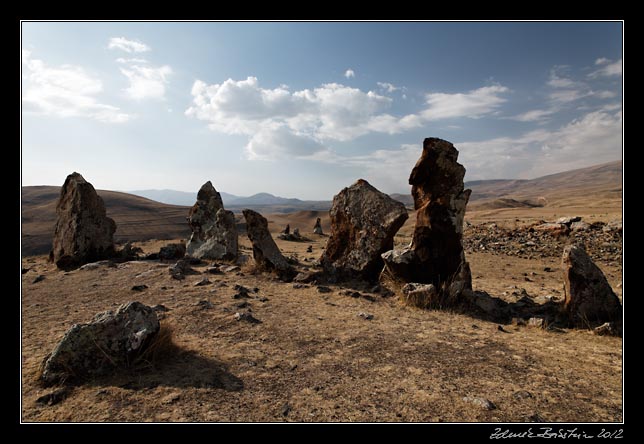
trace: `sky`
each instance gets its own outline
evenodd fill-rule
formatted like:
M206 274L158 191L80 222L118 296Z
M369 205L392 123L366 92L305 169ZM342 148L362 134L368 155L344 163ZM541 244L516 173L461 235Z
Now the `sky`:
M193 192L210 179L217 190L245 197L260 192L304 199L328 199L361 177L385 193L409 193L408 175L421 153L424 137L437 137L453 142L466 169L466 179L532 178L622 158L623 23L619 22L60 22L23 22L21 26L22 156L22 185L61 185L68 174L77 170L98 189L120 190L169 189Z

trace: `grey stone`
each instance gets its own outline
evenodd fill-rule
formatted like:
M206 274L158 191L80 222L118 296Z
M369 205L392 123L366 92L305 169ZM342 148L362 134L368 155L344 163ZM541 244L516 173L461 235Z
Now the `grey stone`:
M70 328L45 361L40 379L47 385L62 382L69 379L96 376L109 373L117 367L126 367L132 363L138 355L144 351L158 333L160 327L155 310L139 302L129 302L118 307L117 312L107 311L98 314L87 324L75 324Z
M49 256L59 269L70 270L86 263L114 256L115 251L113 235L117 228L114 220L106 216L106 210L103 200L96 192L92 184L88 182L78 173L74 172L67 177L61 191L56 208L56 220L52 248Z
M201 188L198 193L197 200L189 212L188 220L192 233L186 247L186 252L189 256L201 259L216 259L235 260L238 255L238 236L233 212L225 210L220 195L209 180Z
M297 273L282 254L272 238L268 229L268 222L262 215L249 209L244 209L243 214L246 220L246 224L247 234L252 244L253 252L253 256L256 264L260 269L264 269L270 271L275 271L282 280L291 281Z
M356 277L371 281L376 280L383 267L382 253L392 249L394 236L408 217L405 206L388 195L379 191L361 178L351 186L340 191L334 198L330 212L331 222L331 233L324 252L319 260L327 273L343 278L351 279Z

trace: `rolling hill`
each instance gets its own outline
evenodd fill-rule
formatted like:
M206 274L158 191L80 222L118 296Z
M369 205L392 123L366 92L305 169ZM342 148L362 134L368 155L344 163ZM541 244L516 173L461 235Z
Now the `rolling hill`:
M188 207L163 204L144 198L125 193L103 190L97 190L98 194L102 197L105 203L108 216L113 218L118 224L114 239L118 242L153 239L171 239L189 236L189 229L186 219L188 212ZM22 188L22 255L44 254L49 252L55 223L55 208L60 191L60 187L54 186L31 186Z
M467 211L494 211L537 207L568 208L573 212L575 208L620 209L622 204L622 161L617 161L590 167L551 175L529 180L491 180L467 182L465 186L473 190ZM186 222L189 206L172 205L125 193L103 190L97 190L105 202L108 215L117 222L116 242L155 239L187 238L190 233ZM276 228L291 223L292 228L299 227L304 234L310 229L318 216L322 218L325 232L329 232L328 217L329 201L307 201L277 197L267 193L261 193L248 197L233 196L222 193L226 208L238 214L245 208L251 208L267 216L270 221ZM55 206L61 188L56 186L28 186L22 188L22 255L45 254L50 250L55 220ZM399 200L409 207L413 206L411 195L392 194L393 198ZM169 196L173 190L157 190Z

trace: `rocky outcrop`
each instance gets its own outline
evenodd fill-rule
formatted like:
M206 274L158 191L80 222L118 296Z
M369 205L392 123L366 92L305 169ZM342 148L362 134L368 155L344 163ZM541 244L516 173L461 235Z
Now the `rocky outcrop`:
M368 280L376 280L383 266L381 254L393 248L393 238L408 217L404 205L378 190L363 179L360 179L351 186L340 191L334 198L330 212L331 222L331 233L325 251L320 260L327 273L338 278L360 278Z
M58 268L67 270L75 268L83 264L111 257L115 254L114 242L113 237L116 230L116 224L112 219L106 216L106 209L102 198L96 192L92 184L88 182L78 173L74 172L67 177L61 191L59 200L56 207L57 220L55 226L52 249L50 253L50 259L56 264Z
M262 215L249 209L244 209L243 213L246 223L247 234L252 244L254 260L259 268L276 272L280 278L286 281L290 281L296 274L296 272L279 250L268 229L268 222Z
M568 245L564 250L562 261L562 266L564 277L564 289L565 295L564 308L572 325L591 328L608 322L621 324L622 316L622 307L618 297L614 293L605 276L580 245Z
M435 138L429 138L424 141L422 154L412 171L409 178L417 216L414 232L411 244L403 249L386 252L383 256L387 272L396 279L406 282L433 284L439 295L439 304L444 306L457 302L463 290L471 289L471 275L462 244L463 223L465 208L472 190L464 190L463 178L465 173L465 168L457 162L458 152L450 142Z
M316 222L313 229L313 233L315 234L322 235L324 234L322 229L321 222L321 218L317 218Z
M220 195L209 180L201 188L198 193L197 201L190 210L188 220L192 234L186 246L186 255L200 259L210 259L217 260L221 259L230 260L236 259L238 254L238 236L233 212L224 210L222 199Z
M107 311L98 314L87 324L74 324L67 332L44 362L40 380L46 385L64 382L73 379L104 375L109 373L120 367L128 367L144 352L158 333L160 327L155 310L139 302L130 302L119 307L116 312Z

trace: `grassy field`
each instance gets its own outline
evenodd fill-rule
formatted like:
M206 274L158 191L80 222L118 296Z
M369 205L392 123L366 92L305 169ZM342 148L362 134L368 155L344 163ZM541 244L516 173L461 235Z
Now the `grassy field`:
M182 282L171 279L166 264L145 261L66 273L58 271L41 256L24 257L23 266L31 269L22 278L23 421L439 421L490 422L559 421L622 421L622 339L597 336L582 330L548 331L532 327L504 326L505 333L495 324L460 313L422 310L403 306L395 296L385 298L358 283L331 286L331 293L320 293L315 285L297 289L245 265L241 271L208 276L212 284L200 287L193 285L207 274L192 275ZM169 308L161 323L172 328L178 351L143 369L134 370L74 387L64 401L51 407L35 402L39 397L52 390L40 387L35 380L42 359L73 323L88 321L96 313L131 300ZM531 295L563 295L558 258L530 260L478 252L467 254L473 271L474 288L502 298L523 287ZM268 216L274 235L288 222L312 240L304 243L276 241L285 255L298 257L300 270L319 257L328 238L310 233L317 213L289 215ZM621 298L621 265L600 264ZM253 314L262 323L251 324L234 320L240 302L247 302ZM235 283L260 290L247 300L233 299ZM466 219L475 225L494 219L490 212L471 212ZM400 244L407 242L413 228L413 215L395 239ZM488 398L497 408L487 411L464 397ZM541 208L529 217L550 219L563 210ZM620 215L606 210L600 215L591 207L585 216L609 220ZM501 211L495 219L500 224L514 222L519 214ZM156 251L165 241L139 242L146 253ZM241 235L242 253L251 254L249 241ZM360 291L365 297L356 298L343 294L347 289ZM141 293L130 290L136 284L146 284L149 288ZM206 300L213 306L203 310L198 302ZM46 279L33 284L35 275L43 275ZM530 282L524 281L524 273L534 273ZM552 267L557 272L543 273L544 266ZM194 267L202 274L206 265ZM374 315L367 321L360 313ZM305 252L310 244L314 253Z

